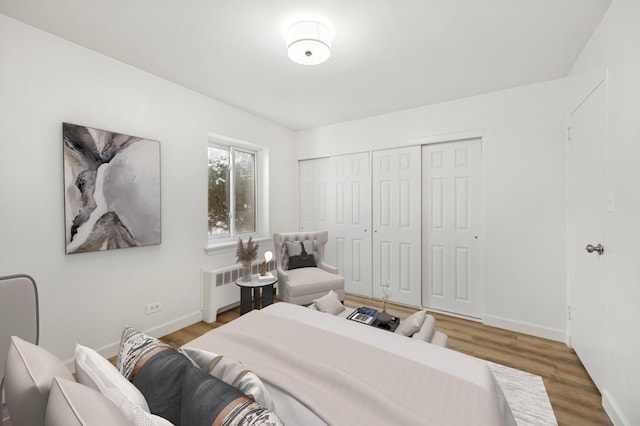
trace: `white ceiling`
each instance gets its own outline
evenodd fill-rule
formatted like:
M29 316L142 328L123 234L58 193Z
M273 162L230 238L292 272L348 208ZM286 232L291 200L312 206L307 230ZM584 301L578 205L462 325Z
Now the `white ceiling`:
M566 76L581 50L606 11L612 0L217 0L0 0L0 12L36 27L292 129L298 130L416 107ZM284 37L287 27L298 19L323 19L333 31L332 56L325 64L310 67L293 63L287 57Z

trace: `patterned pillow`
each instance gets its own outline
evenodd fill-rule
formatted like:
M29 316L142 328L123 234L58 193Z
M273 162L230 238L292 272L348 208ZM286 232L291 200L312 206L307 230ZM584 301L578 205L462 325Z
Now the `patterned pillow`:
M314 248L313 241L309 240L302 241L286 241L288 260L288 270L308 267L317 267L314 256Z
M276 414L253 401L249 400L241 403L234 407L224 419L221 424L221 426L284 426L284 424Z
M144 362L154 354L164 350L171 349L168 345L155 338L145 334L131 327L125 327L121 339L119 351L117 358L117 368L129 381L133 381L135 375Z

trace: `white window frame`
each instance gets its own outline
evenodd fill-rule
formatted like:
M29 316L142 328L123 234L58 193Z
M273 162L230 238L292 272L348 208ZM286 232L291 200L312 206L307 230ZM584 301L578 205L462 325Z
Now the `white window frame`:
M269 231L269 150L263 146L217 134L208 134L208 147L225 148L235 149L241 151L248 151L256 155L255 187L256 205L256 231L252 233L235 234L235 204L232 179L230 186L230 202L232 210L230 220L230 234L226 236L209 236L208 225L206 227L207 244L204 251L209 255L225 251L234 251L239 237L245 241L251 236L255 242L270 240ZM230 175L233 176L233 160L230 165L231 169ZM208 179L207 181L207 198L208 196Z

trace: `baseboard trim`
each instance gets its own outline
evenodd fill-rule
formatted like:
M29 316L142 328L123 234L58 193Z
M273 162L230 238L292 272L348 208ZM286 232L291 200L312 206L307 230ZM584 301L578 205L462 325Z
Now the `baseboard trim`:
M526 334L561 342L566 344L568 340L568 334L563 330L553 329L524 322L485 314L483 318L483 324L491 326L501 328Z
M149 335L158 338L174 332L188 326L201 321L203 317L203 312L199 310L164 323L146 330L140 330ZM106 358L110 358L117 355L120 343L120 340L113 342L99 348L93 348L99 353ZM65 361L65 364L72 372L75 371L75 360L72 358Z
M619 426L631 426L631 423L627 420L622 411L608 390L605 388L602 392L602 405L605 411L614 425Z

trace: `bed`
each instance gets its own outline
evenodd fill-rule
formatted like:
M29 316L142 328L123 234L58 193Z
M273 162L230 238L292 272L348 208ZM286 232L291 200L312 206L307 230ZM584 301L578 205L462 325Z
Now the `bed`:
M223 354L243 362L263 380L271 394L275 411L285 424L312 426L318 425L387 424L472 425L515 425L516 421L495 378L484 361L435 345L429 344L295 305L280 302L247 314L188 343L185 347Z

